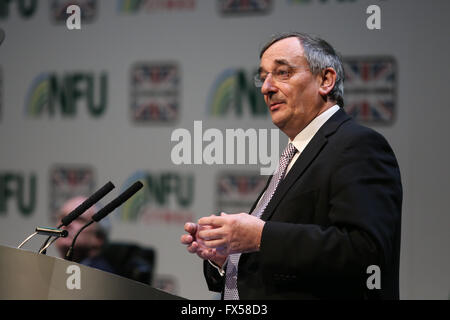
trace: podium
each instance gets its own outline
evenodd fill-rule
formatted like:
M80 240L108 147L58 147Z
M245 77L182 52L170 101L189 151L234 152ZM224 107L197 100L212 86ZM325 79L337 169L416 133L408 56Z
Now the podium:
M28 251L8 247L0 246L0 299L7 300L113 300L178 300L182 298L151 287L142 283L124 278L120 276L99 270L76 263Z

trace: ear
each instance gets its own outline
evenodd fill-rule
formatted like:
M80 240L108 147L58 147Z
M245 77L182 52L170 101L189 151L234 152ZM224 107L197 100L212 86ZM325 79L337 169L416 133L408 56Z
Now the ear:
M331 91L334 87L336 82L336 72L333 68L329 67L321 71L319 82L320 80L319 87L319 93L322 97L326 97Z

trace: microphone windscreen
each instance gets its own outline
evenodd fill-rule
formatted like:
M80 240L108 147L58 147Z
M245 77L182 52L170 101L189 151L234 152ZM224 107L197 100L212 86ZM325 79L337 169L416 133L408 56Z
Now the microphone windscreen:
M121 205L131 197L144 186L143 185L140 181L137 181L120 195L100 210L100 211L93 215L92 220L96 222L100 221L102 219L111 212Z
M87 199L70 213L61 220L62 224L65 226L69 225L71 222L77 218L91 207L101 199L113 189L116 187L111 183L113 182L109 182L106 184L100 189Z

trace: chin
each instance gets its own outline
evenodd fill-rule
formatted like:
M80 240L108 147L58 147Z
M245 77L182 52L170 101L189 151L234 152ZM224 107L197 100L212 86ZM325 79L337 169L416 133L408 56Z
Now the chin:
M61 248L64 250L66 250L71 246L72 240L73 239L66 240L68 239L59 239L58 243L57 243L56 247ZM61 241L64 240L66 241Z
M277 121L276 121L272 119L272 123L281 130L283 130L281 129L285 126L283 126L283 122Z
M284 118L279 115L277 115L271 114L272 122L275 126L277 126L281 131L283 127L284 127L286 122Z

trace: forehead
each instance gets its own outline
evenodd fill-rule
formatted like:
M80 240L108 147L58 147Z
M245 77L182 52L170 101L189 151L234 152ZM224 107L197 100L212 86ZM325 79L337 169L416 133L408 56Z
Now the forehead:
M83 197L77 197L69 200L64 203L58 213L59 218L61 218L68 214L84 202L87 198ZM83 218L90 218L95 212L94 208L92 207L85 211L78 219Z
M284 39L280 40L271 45L264 53L261 58L260 65L263 68L269 68L279 64L279 61L285 61L292 65L299 65L305 62L304 51L302 46L298 38L294 37Z

